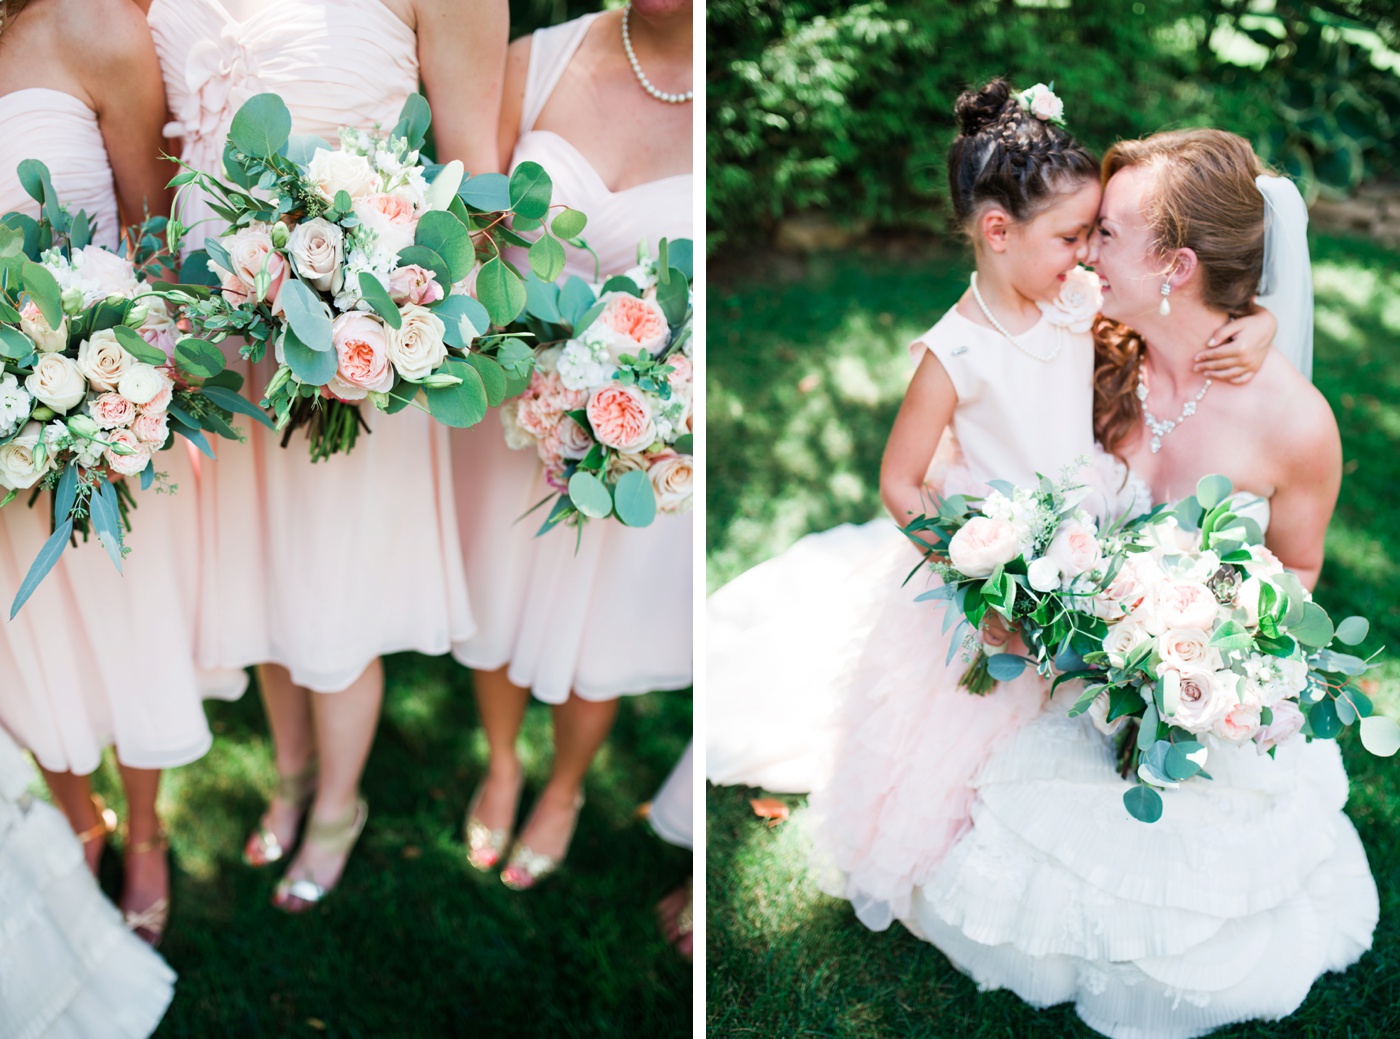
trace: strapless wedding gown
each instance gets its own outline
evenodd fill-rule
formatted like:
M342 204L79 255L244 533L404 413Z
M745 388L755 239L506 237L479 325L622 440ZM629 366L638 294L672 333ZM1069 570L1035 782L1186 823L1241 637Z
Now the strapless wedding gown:
M475 631L462 564L445 428L414 408L391 416L364 408L372 434L361 434L352 452L313 464L299 432L283 450L279 435L248 421L246 445L221 441L200 490L203 508L200 661L208 666L240 667L269 661L287 667L297 683L325 693L345 688L379 655L408 650L440 655ZM278 92L291 112L294 133L318 135L335 147L338 126L392 128L407 96L419 88L416 33L379 0L295 0L239 4L240 19L218 0L154 0L148 14L174 119L166 134L182 139L182 157L200 170L218 171L230 121L243 102L259 92ZM275 367L270 355L255 368L236 356L236 343L226 341L225 352L255 402ZM221 224L198 227L186 245L194 250ZM186 222L208 215L208 207L192 200ZM488 537L490 533L471 526L464 537Z
M171 1000L175 976L158 955L126 929L117 909L104 897L87 868L82 849L63 815L49 803L36 799L26 790L34 775L12 740L0 729L0 1039L143 1039L155 1030Z
M1208 735L1210 781L1191 781L1163 794L1164 816L1150 826L1130 818L1120 799L1130 783L1117 775L1113 740L1096 730L1088 716L1067 717L1078 690L1063 688L1043 713L989 760L974 783L973 826L918 889L904 923L937 946L984 989L1007 988L1036 1007L1071 1001L1086 1024L1113 1039L1189 1039L1235 1021L1283 1019L1298 1008L1321 973L1347 969L1369 948L1378 917L1377 890L1356 831L1342 811L1349 787L1336 742L1289 740L1270 759L1250 743L1237 746ZM1268 527L1267 501L1239 510Z
M453 656L466 666L488 671L508 666L510 679L551 704L565 701L572 691L592 701L689 686L692 680L692 514L660 515L646 528L627 528L612 519L588 523L577 546L574 530L561 528L536 539L543 511L521 516L554 492L544 481L543 468L534 451L509 449L497 415L492 415L476 428L452 431L454 483L466 570L478 626L475 634L454 644ZM532 39L519 138L511 164L539 162L554 179L554 200L584 212L589 220L584 236L598 254L603 279L635 265L637 244L645 239L654 253L659 238L692 238L693 175L676 175L612 192L575 146L555 132L536 129L534 124L597 15L591 15L535 32ZM565 273L592 283L598 280L592 256L569 247Z
M184 441L176 437L172 448L155 456L154 467L179 489L175 494L138 491L126 543L132 550L119 574L95 536L66 551L14 620L7 619L11 601L52 528L51 496L44 492L30 509L26 491L0 511L0 723L49 770L89 773L98 767L104 747L112 744L121 763L138 768L168 768L198 760L212 744L200 697L239 691L242 675L201 676L194 665L198 612L198 556L199 496L194 469ZM27 88L0 97L0 138L7 142L0 177L0 212L18 211L38 216L38 204L21 188L15 168L22 158L36 158L48 165L56 192L71 212L85 211L97 218L95 245L116 247L119 231L113 176L96 114L75 96L48 88Z

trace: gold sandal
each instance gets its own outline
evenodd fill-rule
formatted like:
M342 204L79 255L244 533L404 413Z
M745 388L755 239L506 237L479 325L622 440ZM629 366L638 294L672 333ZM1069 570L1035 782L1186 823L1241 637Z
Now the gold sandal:
M126 927L154 949L159 946L167 926L170 910L170 900L168 895L159 898L149 906L139 911L123 910L123 916ZM168 849L168 836L162 827L156 835L143 841L127 845L125 852L126 856L156 852L165 853Z
M575 800L573 821L566 844L565 852L556 858L535 851L521 842L517 842L512 850L506 866L501 873L502 884L515 891L526 891L560 869L577 826L579 814L584 804L584 797L581 792Z
M93 826L75 834L81 844L86 845L101 838L105 838L116 832L118 821L115 811L107 807L102 798L94 793L90 793L89 798L98 820Z
M491 829L477 818L476 812L484 792L484 779L474 794L465 818L464 831L468 864L480 872L487 873L496 867L510 844L513 834L513 826ZM522 772L521 784L516 796L517 808L524 781Z
M318 762L314 759L299 772L290 776L279 776L274 796L304 813L314 797L317 788ZM284 848L276 835L265 823L266 812L257 827L249 836L245 844L242 857L245 864L256 869L281 861L291 849Z
M303 837L303 844L314 843L333 853L349 854L363 831L368 819L368 804L363 798L357 798L351 813L343 819L328 824L312 819L307 823ZM306 877L296 878L284 875L277 885L272 898L273 907L289 913L307 912L323 900L334 888L327 888Z

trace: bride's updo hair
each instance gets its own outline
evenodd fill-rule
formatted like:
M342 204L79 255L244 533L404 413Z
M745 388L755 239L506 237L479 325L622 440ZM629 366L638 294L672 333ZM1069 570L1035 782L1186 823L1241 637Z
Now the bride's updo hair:
M26 5L27 0L0 0L0 31L8 27L10 22L19 14L21 9Z
M954 108L960 131L949 152L949 186L954 215L961 228L968 231L979 209L988 202L1001 208L1019 223L1033 218L1060 194L1077 189L1083 182L1099 176L1099 166L1092 154L1061 127L1033 116L1021 103L1006 80L998 77L980 89L964 91L959 97Z
M1254 178L1267 171L1247 140L1237 135L1216 129L1194 129L1155 134L1143 140L1117 142L1105 154L1100 178L1104 184L1118 171L1135 167L1148 169L1151 179L1141 213L1152 234L1154 251L1165 257L1182 248L1190 248L1199 259L1201 300L1210 308L1237 317L1251 312L1262 274L1265 236L1265 203ZM1095 436L1106 449L1113 452L1142 425L1141 405L1135 394L1143 344L1137 332L1111 319L1101 318L1095 324Z

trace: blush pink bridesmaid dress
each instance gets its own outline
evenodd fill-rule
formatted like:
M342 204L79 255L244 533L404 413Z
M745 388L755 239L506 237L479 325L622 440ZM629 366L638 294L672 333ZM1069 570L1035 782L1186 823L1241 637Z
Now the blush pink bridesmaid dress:
M45 492L31 509L24 493L0 512L0 722L46 769L87 774L98 768L104 747L113 744L120 762L136 768L161 769L191 763L210 749L211 737L201 705L201 684L193 653L199 612L197 539L199 499L194 470L182 440L155 457L155 466L179 489L176 494L138 493L127 543L132 550L120 575L95 537L67 550L18 615L5 622L12 599L51 528L51 498ZM120 235L113 177L96 114L75 96L50 88L29 88L0 96L0 139L6 142L0 166L0 212L19 211L38 216L38 204L21 188L15 168L23 158L37 158L49 167L56 192L73 213L83 210L97 219L96 244L114 248Z
M535 452L507 448L499 421L493 416L476 428L452 433L454 483L468 583L475 591L477 634L453 645L457 661L483 671L508 666L511 681L551 704L564 702L572 691L592 701L688 686L692 679L692 515L659 515L648 528L626 528L613 519L588 524L577 550L574 530L561 528L535 539L543 509L518 522L522 514L551 494ZM654 253L659 238L692 238L693 175L675 175L613 192L571 142L551 131L534 129L535 123L597 14L537 31L532 38L519 137L511 165L534 160L551 173L555 201L583 211L589 219L584 236L599 255L602 279L635 265L637 244L645 239ZM570 249L566 274L598 282L591 255Z
M461 559L445 429L414 409L389 417L365 408L372 434L362 433L352 452L313 465L301 432L283 450L279 435L254 424L246 445L225 444L201 487L203 555L199 660L207 666L283 665L297 684L325 693L345 689L377 656L403 650L442 654L475 631ZM317 135L336 147L338 127L391 128L419 79L415 32L379 0L343 0L225 3L214 0L154 0L148 12L174 120L166 134L182 140L182 157L201 170L218 171L230 121L245 100L261 92L276 92L292 112L294 133ZM225 353L241 372L254 401L275 368L269 356L253 371L230 340ZM198 227L186 245L193 250L220 228L217 222ZM209 212L192 201L182 217L190 223Z

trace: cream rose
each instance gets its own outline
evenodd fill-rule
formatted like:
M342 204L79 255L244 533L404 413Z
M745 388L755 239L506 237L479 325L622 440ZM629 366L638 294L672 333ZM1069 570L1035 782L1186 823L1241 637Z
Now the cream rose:
M123 374L118 384L118 392L133 404L138 406L150 403L165 388L165 379L157 369L150 365L138 362L129 367Z
M652 457L648 474L656 496L658 511L671 514L687 511L692 507L693 487L693 457L668 450Z
M1224 717L1215 723L1211 730L1216 736L1234 743L1242 743L1255 737L1261 728L1261 705L1254 701L1247 701L1231 707Z
M157 373L161 380L161 387L154 397L144 404L139 406L137 410L144 414L163 413L168 409L173 399L174 382L164 371L157 369Z
M21 331L34 342L38 352L49 353L62 350L67 346L68 323L66 316L61 316L58 329L51 329L38 307L33 301L29 299L20 310L21 320Z
M1087 711L1088 716L1097 730L1106 735L1114 735L1127 721L1128 715L1120 716L1110 723L1106 718L1111 705L1108 693L1100 693L1090 705Z
M1109 629L1103 640L1103 648L1110 658L1110 663L1117 668L1124 665L1128 656L1141 645L1152 638L1146 628L1134 618L1128 617L1110 625Z
M640 451L650 445L657 436L650 403L637 387L612 383L593 392L585 410L595 435L599 442L620 452L627 453Z
M607 460L604 474L609 481L614 482L628 471L646 471L648 467L648 460L645 455L637 453L612 453Z
M46 452L44 464L36 464L35 449L43 435L43 428L39 422L28 422L21 431L5 444L0 446L0 486L10 489L23 490L30 488L57 464L52 452Z
M130 426L137 415L136 407L126 397L114 392L107 392L97 396L90 401L88 406L89 414L102 430L107 430Z
M977 516L969 520L951 539L948 551L951 563L959 571L969 577L987 577L999 566L1008 563L1017 557L1020 550L1014 526L1006 520Z
M1164 679L1175 673L1179 680L1179 698L1175 714L1169 716L1171 721L1194 734L1201 734L1211 731L1240 702L1235 692L1237 676L1230 672L1168 671L1163 674Z
M87 381L78 365L61 353L48 353L40 356L33 370L25 379L25 387L32 396L57 412L66 412L84 400L87 392Z
M280 291L289 271L286 259L274 246L270 233L271 225L256 223L242 228L234 234L220 240L228 254L234 270L221 274L223 293L237 305L254 299L257 276L266 262L269 284L266 293L256 299L269 301L273 315L281 313Z
M333 344L338 356L338 369L328 385L333 395L347 401L364 399L369 392L386 392L393 386L394 370L388 359L384 326L378 318L359 312L350 312L337 317L332 325Z
M93 333L91 337L80 344L77 359L77 367L87 380L92 389L100 391L115 391L122 376L130 366L137 363L136 358L121 346L113 330L106 329Z
M448 352L444 342L445 326L442 320L425 307L409 304L401 308L401 328L386 327L385 333L387 356L403 379L417 382L422 381L444 362Z
M1062 524L1045 552L1045 558L1052 560L1060 571L1062 581L1068 581L1093 569L1101 561L1102 556L1095 532L1085 525L1074 520L1067 520Z
M317 148L308 166L307 176L327 202L332 202L337 192L343 190L354 200L379 190L380 181L369 161L363 156L345 152Z
M152 457L151 446L140 442L132 430L124 428L111 430L106 436L108 443L119 444L132 450L131 454L118 454L109 447L104 453L106 463L113 472L125 476L135 476L145 469Z
M96 245L89 245L74 251L72 258L73 265L87 289L89 283L95 283L95 291L85 294L85 301L90 296L105 298L113 296L132 298L139 292L139 284L132 265L129 261Z
M1281 700L1272 707L1273 716L1270 724L1259 729L1254 735L1260 754L1267 753L1270 749L1283 743L1299 733L1305 722L1305 717L1297 704L1290 700Z
M1037 306L1044 313L1051 324L1061 326L1074 333L1088 332L1102 305L1102 294L1101 283L1098 275L1081 267L1076 267L1065 274L1060 293L1054 302L1037 301Z
M343 232L339 226L317 216L292 228L287 243L287 252L297 273L320 292L339 292L342 277L341 270L344 257Z
M1155 598L1161 622L1167 629L1209 629L1213 627L1219 611L1219 605L1214 596L1204 584L1191 581L1169 580L1157 585Z
M168 436L168 419L166 414L162 413L139 414L132 423L131 430L142 444L150 445L153 449L157 449L164 444Z
M571 417L566 414L555 428L559 440L558 450L561 458L576 460L584 458L595 445L595 441L586 429Z
M1204 631L1197 629L1171 629L1156 637L1156 649L1162 661L1159 671L1168 668L1180 671L1217 671L1222 665L1219 651L1209 646L1209 635Z

